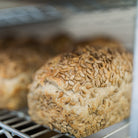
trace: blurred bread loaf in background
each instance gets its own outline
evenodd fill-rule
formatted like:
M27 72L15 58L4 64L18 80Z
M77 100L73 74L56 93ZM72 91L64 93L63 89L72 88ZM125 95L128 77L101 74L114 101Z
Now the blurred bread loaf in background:
M9 36L2 39L1 38L0 45L0 108L17 109L27 106L27 100L28 86L32 81L32 77L36 70L40 68L49 58L54 56L60 53L70 50L73 46L72 44L73 42L70 37L63 35L59 35L58 37L56 36L52 38L45 43L44 43L38 39L31 37L27 37Z

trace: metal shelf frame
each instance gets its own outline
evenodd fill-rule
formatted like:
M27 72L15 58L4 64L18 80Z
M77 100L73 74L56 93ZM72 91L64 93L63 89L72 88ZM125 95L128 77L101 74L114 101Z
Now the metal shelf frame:
M64 136L66 138L74 138L72 135L72 137L67 134L63 134L56 130L50 130L50 128L45 126L39 125L33 122L27 114L22 111L16 111L0 110L0 137L2 136L6 136L8 138L12 138L16 137L21 138L38 138L42 137L53 138L59 138Z
M44 137L51 138L63 138L61 137L68 138L74 138L76 137L70 136L68 135L70 134L63 134L56 130L51 130L46 126L39 125L33 122L27 114L27 110L17 111L0 110L0 137L4 135L8 138L12 138L16 137L21 138L46 138ZM130 134L128 133L130 122L129 124L129 119L128 119L121 122L104 129L92 135L87 137L88 138L115 138L121 135L121 138L125 138ZM39 131L35 131L38 129L39 129ZM47 135L51 134L50 135L50 136Z
M138 138L138 0L137 3L137 16L135 26L135 39L134 37L135 41L134 54L134 63L133 61L134 65L133 80L133 89L132 98L131 102L132 100L131 107L131 116L130 123L131 121L130 130L131 138Z
M80 13L87 13L95 11L103 11L116 8L122 9L126 9L131 7L135 7L136 1L136 0L110 0L97 0L93 1L89 0L82 1L78 0L72 1L74 0L67 1L69 0L61 0L57 2L57 0L45 0L37 2L38 1L25 1L15 0L11 2L10 0L10 2L7 0L1 0L0 3L0 27L5 27L28 24L44 22L46 23L50 21L52 22L58 19L60 20L64 18L68 18L68 16L69 16Z

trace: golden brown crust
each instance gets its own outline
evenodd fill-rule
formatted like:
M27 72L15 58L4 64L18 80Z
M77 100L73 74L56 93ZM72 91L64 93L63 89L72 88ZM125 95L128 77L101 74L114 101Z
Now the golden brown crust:
M92 39L88 42L91 44L95 46L104 46L112 48L110 47L114 48L113 47L115 48L120 47L121 48L122 47L121 43L120 43L116 40L111 38L105 37L97 37Z
M67 87L73 88L72 85L77 83L78 82L78 80L81 85L85 84L86 80L88 82L92 82L92 87L107 87L107 84L114 85L119 85L121 80L125 80L129 82L132 81L124 74L130 74L132 71L132 55L124 49L119 47L108 47L100 45L99 46L87 45L87 46L79 48L75 51L72 53L68 53L55 58L56 59L49 60L47 64L40 70L40 74L39 75L39 71L37 75L38 81L40 77L42 82L44 81L49 77L55 80L59 79L63 81L64 82L68 82L68 86ZM106 80L108 80L108 83L106 83ZM71 86L71 82L72 80L72 84ZM66 87L63 88L66 89ZM116 67L119 66L118 68Z
M47 125L51 128L55 128L63 132L68 132L73 135L77 137L84 137L96 132L101 129L120 121L125 118L129 116L130 106L130 100L132 81L132 55L124 49L116 44L113 46L109 46L107 41L106 44L102 40L102 42L85 43L81 44L79 48L71 53L68 53L49 60L36 74L33 82L28 96L29 112L33 120L41 124Z

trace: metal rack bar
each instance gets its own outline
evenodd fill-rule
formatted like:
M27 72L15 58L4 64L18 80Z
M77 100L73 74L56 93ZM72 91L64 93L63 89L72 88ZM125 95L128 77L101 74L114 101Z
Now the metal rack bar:
M60 138L61 136L65 136L69 138L68 135L69 134L63 134L56 130L51 130L47 127L40 125L37 124L32 121L31 120L27 115L22 112L18 111L10 111L0 110L0 115L1 113L0 120L0 136L4 134L5 135L9 138L12 138L13 136L17 136L21 138L39 138L39 136L46 135L48 134L49 135L48 138L54 137L55 135L55 138ZM14 118L11 118L12 117Z
M42 126L35 123L31 121L29 117L24 114L23 112L12 111L10 112L4 112L9 114L7 115L13 115L16 117L13 119L5 120L0 122L0 135L4 133L4 134L14 136L18 136L22 138L39 138L39 136L45 135L45 136L50 134L49 138L60 138L64 137L69 138L75 138L72 136L67 135L69 134L63 134L56 130L52 130L52 131L47 127ZM89 138L115 138L121 135L121 138L125 138L130 135L128 133L130 122L129 124L129 120L125 120L121 122L109 127L102 130L96 133L91 136L86 137ZM14 125L10 125L10 123L14 123ZM4 113L3 111L1 112L0 110L0 113ZM54 133L54 134L51 133L55 132ZM15 120L15 124L14 122Z
M61 0L57 2L56 0L50 1L52 0L47 0L49 1L38 3L33 2L35 1L30 1L22 6L17 7L17 3L20 3L20 1L14 1L15 5L15 7L10 8L0 9L0 27L4 27L11 26L28 24L44 22L47 23L50 21L53 22L56 20L60 20L69 16L80 13L86 13L96 11L102 11L116 8L125 9L129 7L135 7L136 0L118 0L117 2L114 0L108 0L104 1L98 0L94 1L88 0L83 1L77 0L73 1L73 0L68 1L64 0Z
M58 138L64 135L62 134L57 134L57 135L50 138Z
M11 132L12 132L12 135L15 135L16 133L16 135L21 137L22 138L30 138L30 137L23 133L18 132L16 129L11 128L11 127L6 125L1 122L0 123L0 127L2 127L2 128Z
M31 135L31 138L35 138L39 136L48 132L50 132L48 129L46 130L44 130L35 134Z
M4 124L7 124L19 121L23 119L24 118L14 118L6 121L4 121Z
M35 125L28 128L26 128L20 131L23 133L28 132L29 131L40 127L42 125Z
M121 138L128 138L129 136L129 125L130 127L129 119L125 120L124 120L121 122L116 124L102 130L96 133L91 136L86 137L88 138L118 138L116 137Z
M24 122L18 123L17 124L10 126L14 128L15 128L28 124L32 122L31 120L27 121L29 120L25 121L22 121Z
M0 116L5 114L9 113L9 111L3 110L0 112Z
M12 117L14 116L10 114L6 114L8 115L5 115L1 117L0 116L0 120L7 119Z
M131 107L131 126L130 128L131 138L138 138L138 0L137 3L137 15L135 27L135 40L134 55L134 66L133 81L133 89L132 98L131 102L132 100Z

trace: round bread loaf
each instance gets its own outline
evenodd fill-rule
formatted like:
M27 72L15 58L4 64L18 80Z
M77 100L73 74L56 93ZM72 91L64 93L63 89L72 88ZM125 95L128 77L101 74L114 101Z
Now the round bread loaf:
M85 137L102 129L120 121L128 117L130 112L131 89L132 87L132 54L128 52L117 43L113 42L111 47L111 41L101 39L100 41L94 41L80 44L80 47L79 47L71 53L64 54L50 60L40 69L36 73L28 95L29 114L33 120L40 124L46 125L51 128L55 128L59 130L64 133L68 133L67 132L76 137Z

